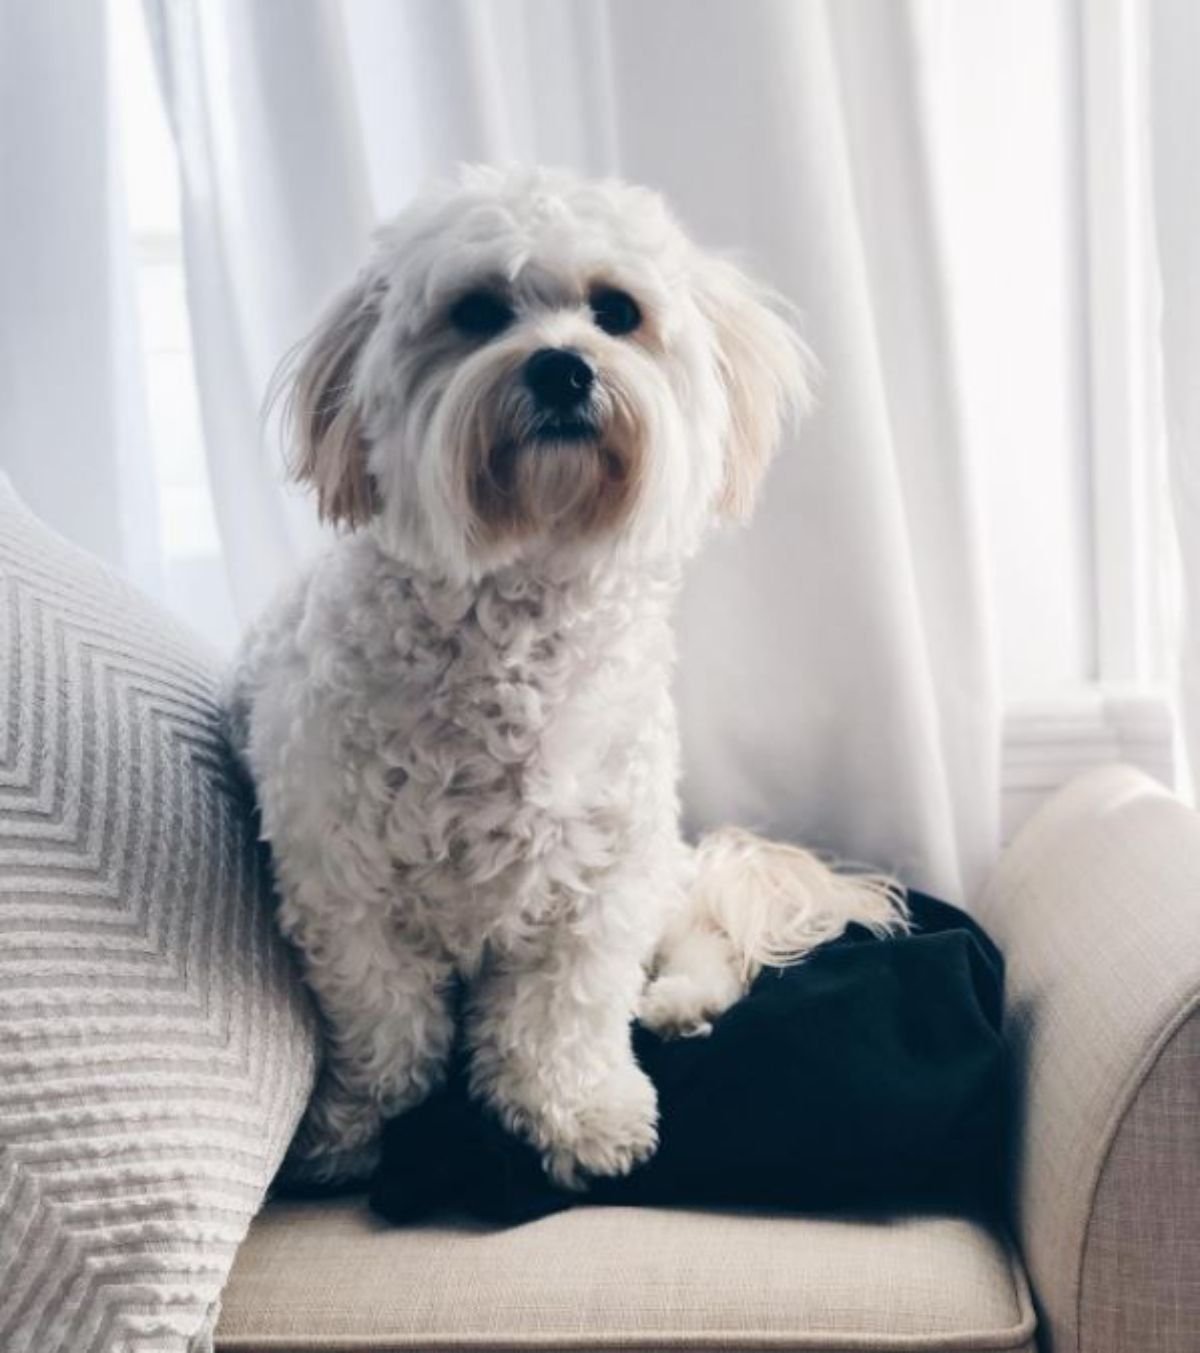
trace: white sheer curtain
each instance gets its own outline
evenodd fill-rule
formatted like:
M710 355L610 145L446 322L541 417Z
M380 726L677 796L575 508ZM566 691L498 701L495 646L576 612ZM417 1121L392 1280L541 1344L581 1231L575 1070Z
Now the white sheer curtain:
M192 339L220 559L194 464L192 421L168 394L190 357L164 327L162 275L177 276L172 233L167 254L146 253L146 155L137 162L138 259L131 254L103 4L0 2L0 466L43 517L151 590L194 610L203 566L206 630L229 638L220 563L243 621L321 540L309 502L282 483L280 449L259 425L269 372L360 258L373 221L402 207L425 179L461 159L542 160L644 180L665 190L702 240L737 248L799 304L826 371L819 411L782 455L753 528L714 541L684 597L680 687L692 822L732 818L881 863L954 897L967 894L993 850L1000 783L992 647L1000 646L1007 698L1095 703L1114 676L1097 635L1150 639L1152 660L1130 650L1115 667L1151 681L1176 663L1194 774L1200 763L1200 173L1193 129L1200 124L1200 15L1191 0L1011 0L969 10L930 0L142 0L179 156ZM1087 288L1132 266L1093 215L1104 202L1125 221L1144 213L1152 257L1138 253L1148 305L1103 340L1107 369L1088 357L1107 310ZM1174 517L1185 624L1164 643L1152 576ZM1150 431L1122 462L1125 433L1103 411L1139 408L1146 384ZM1150 479L1159 422L1168 447L1170 512L1157 517ZM140 269L157 444L151 455L133 263ZM1112 401L1094 397L1135 346L1138 370L1161 371L1161 388L1130 373ZM1079 719L1036 762L1069 772ZM1023 789L1007 770L1006 805L1044 793L1054 776ZM1101 755L1115 725L1089 718L1090 756ZM1032 78L1038 93L1014 122L1004 112ZM107 0L126 38L137 0ZM1116 744L1136 758L1138 729L1121 724ZM1124 126L1116 169L1103 136ZM1045 154L1035 154L1045 115L1055 124ZM1118 485L1147 495L1125 512ZM1014 287L980 279L992 264ZM1135 276L1117 298L1142 295Z
M1183 611L1180 656L1181 709L1193 780L1200 791L1200 82L1200 7L1190 0L1155 0L1150 10L1148 79L1154 186L1153 214L1156 228L1161 284L1160 325L1164 416L1181 570Z
M994 852L998 795L996 705L971 467L961 433L924 113L917 12L913 5L781 0L617 0L570 6L554 0L347 0L151 0L149 8L182 162L193 331L217 505L239 603L254 608L311 542L311 517L277 488L276 449L262 445L256 407L273 364L359 257L371 219L401 207L427 176L463 159L543 160L627 176L662 188L702 240L737 249L804 309L808 336L825 368L819 411L780 458L752 529L717 540L697 568L683 604L679 693L684 721L687 802L694 824L738 820L894 868L915 883L962 898Z
M212 495L233 599L244 620L256 613L319 537L309 505L281 487L278 447L263 436L263 402L272 371L288 347L302 337L319 304L356 269L373 221L340 22L334 7L307 0L168 2L147 5L150 30L180 161L183 202L182 229L195 362Z
M135 307L131 251L118 163L103 7L86 0L64 0L53 5L0 3L0 333L0 464L24 499L53 527L127 573L147 591L161 593L161 566Z

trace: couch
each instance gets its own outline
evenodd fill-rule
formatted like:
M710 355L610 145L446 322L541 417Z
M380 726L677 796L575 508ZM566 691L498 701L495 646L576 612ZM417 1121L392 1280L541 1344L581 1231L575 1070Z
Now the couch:
M973 908L1007 955L1009 1044L1016 1120L1004 1215L793 1215L742 1210L581 1208L501 1232L446 1215L412 1228L386 1228L355 1198L260 1203L312 1084L317 1032L298 980L269 923L269 884L254 839L253 807L220 745L216 668L172 621L35 521L0 480L0 1348L5 1353L321 1350L613 1349L1002 1350L1060 1353L1200 1353L1200 816L1135 770L1117 765L1087 772L1039 809L1000 858Z
M219 1350L580 1349L1030 1350L1058 1353L1198 1353L1200 1338L1200 817L1134 770L1116 765L1084 774L1041 809L1002 855L975 910L1006 952L1013 1089L1019 1108L1006 1217L803 1217L730 1212L581 1209L498 1234L448 1218L409 1230L388 1230L355 1201L270 1204L253 1224L225 1292L217 1345Z

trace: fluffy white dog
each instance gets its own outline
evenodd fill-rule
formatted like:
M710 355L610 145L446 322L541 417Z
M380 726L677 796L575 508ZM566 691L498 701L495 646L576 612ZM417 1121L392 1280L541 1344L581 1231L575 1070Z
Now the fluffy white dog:
M760 962L795 957L854 920L885 929L902 917L896 893L883 878L835 874L806 852L725 830L690 848L680 836L670 614L682 567L714 520L746 516L789 408L805 404L809 358L774 298L728 262L699 251L651 191L549 171L469 169L379 231L371 260L320 323L288 372L298 476L315 487L323 518L349 529L332 551L272 607L246 641L229 693L232 735L254 777L278 876L281 926L299 948L326 1023L326 1062L290 1164L318 1181L365 1175L375 1162L381 1119L415 1105L440 1081L460 1019L473 1093L538 1148L550 1174L567 1185L626 1171L656 1148L656 1095L630 1053L631 1018L670 1032L698 1032L739 996Z

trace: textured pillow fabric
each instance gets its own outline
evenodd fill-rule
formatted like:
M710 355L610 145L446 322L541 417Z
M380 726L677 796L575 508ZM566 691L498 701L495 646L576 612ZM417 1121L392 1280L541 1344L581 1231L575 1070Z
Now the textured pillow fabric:
M208 1349L220 1290L310 1093L316 1053L315 1024L287 950L273 929L268 871L256 843L251 804L219 736L213 665L168 618L93 560L47 530L22 506L0 475L0 1350L11 1353Z

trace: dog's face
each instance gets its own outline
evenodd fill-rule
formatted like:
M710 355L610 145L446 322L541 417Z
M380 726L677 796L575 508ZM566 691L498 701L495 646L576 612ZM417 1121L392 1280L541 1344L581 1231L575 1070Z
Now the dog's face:
M523 558L554 558L559 568L620 548L651 558L687 554L714 515L745 516L789 408L806 400L807 354L768 296L726 261L705 255L685 237L655 194L615 182L585 182L561 171L474 169L413 205L379 233L372 258L352 287L337 301L297 358L291 395L299 476L315 485L322 517L351 527L370 523L386 547L417 565L467 579Z

